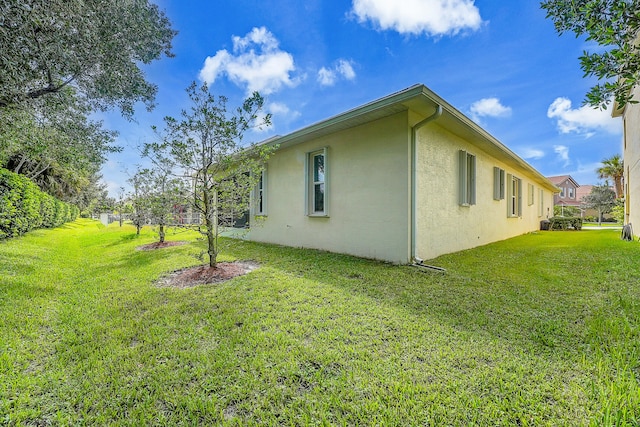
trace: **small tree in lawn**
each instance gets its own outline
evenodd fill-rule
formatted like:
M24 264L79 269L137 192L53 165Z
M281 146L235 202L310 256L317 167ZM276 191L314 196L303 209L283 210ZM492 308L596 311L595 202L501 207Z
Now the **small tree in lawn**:
M610 212L615 205L616 195L606 182L605 185L598 185L594 186L589 194L583 197L582 202L585 207L595 209L598 211L598 224L601 225L602 220L602 216L606 213Z
M254 126L269 126L270 115L258 116L265 100L256 92L243 102L242 106L232 111L227 111L227 97L213 97L205 83L199 87L194 82L186 89L192 105L189 109L181 111L180 119L165 117L165 127L159 142L145 144L143 154L156 159L163 159L172 164L174 172L180 171L190 183L193 208L204 216L204 223L200 231L206 236L209 266L215 268L219 251L219 235L224 228L233 226L238 217L249 209L251 191L258 183L264 163L274 147L252 145L247 147L241 144L245 132Z
M176 207L184 204L187 199L186 195L187 191L184 180L176 177L172 176L171 171L160 166L153 169L141 169L134 176L132 180L137 196L134 203L136 207L136 211L142 220L158 226L159 243L164 243L166 234L166 227L175 222L174 215Z
M133 206L132 221L133 224L136 228L136 234L139 235L142 228L148 221L147 217L148 217L146 210L145 201L142 192L142 177L137 173L127 181L133 186L133 193L129 196Z

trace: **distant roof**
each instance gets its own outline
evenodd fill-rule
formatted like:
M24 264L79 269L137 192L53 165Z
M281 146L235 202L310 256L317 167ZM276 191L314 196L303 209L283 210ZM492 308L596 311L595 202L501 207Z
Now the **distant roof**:
M565 181L570 180L576 187L580 187L580 185L569 175L562 175L558 176L551 176L546 178L553 183L553 184L558 185L565 182Z
M577 189L576 190L576 198L579 200L591 193L591 191L593 187L593 185L584 185Z

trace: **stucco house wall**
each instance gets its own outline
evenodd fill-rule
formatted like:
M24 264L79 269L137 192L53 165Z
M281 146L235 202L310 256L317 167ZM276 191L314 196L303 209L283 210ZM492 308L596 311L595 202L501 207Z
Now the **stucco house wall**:
M268 142L279 146L268 161L264 176L263 215L253 215L247 239L291 246L319 249L400 263L409 263L415 258L425 259L515 236L539 229L540 220L547 218L553 206L554 185L510 150L423 85L416 85ZM309 154L323 149L326 162L325 179L327 215L309 215L307 197L310 192ZM494 166L521 179L522 212L516 217L508 218L506 198L494 200ZM459 157L461 149L476 157L476 203L469 206L459 206ZM530 187L534 198L530 206L528 195Z
M624 133L624 152L623 156L625 173L624 178L625 214L625 223L631 223L634 227L634 234L640 235L640 104L627 104L621 114L616 115L623 115ZM635 87L633 96L635 100L640 99L640 87Z
M248 236L251 240L326 250L401 263L407 263L409 220L408 208L409 204L408 185L409 180L407 118L406 111L388 117L279 150L269 160L266 167L266 216L250 229ZM328 215L324 217L306 216L305 211L305 159L307 154L327 147L327 189Z
M416 147L418 173L417 188L417 223L416 256L423 259L430 259L442 254L470 248L509 238L539 229L540 221L552 215L553 203L553 193L542 186L540 182L522 170L513 168L470 143L437 125L437 122L422 129L418 134ZM521 216L508 218L507 199L494 200L494 167L497 167L522 180L522 209ZM464 150L476 157L476 204L464 206L459 204L459 185L457 172L460 167L458 157L459 150ZM529 184L533 185L533 204L529 204Z

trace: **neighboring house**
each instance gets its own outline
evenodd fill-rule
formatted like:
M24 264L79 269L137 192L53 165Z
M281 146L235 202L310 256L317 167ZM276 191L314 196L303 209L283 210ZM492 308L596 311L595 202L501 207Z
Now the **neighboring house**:
M581 197L578 196L578 190L581 186L569 175L562 175L560 176L555 176L547 177L549 181L550 181L560 189L560 192L554 195L554 206L570 206L580 208L581 202Z
M552 215L554 185L526 162L472 121L423 85L416 85L268 142L279 146L268 161L261 182L255 192L251 212L252 226L258 217L260 224L250 228L247 239L298 247L313 248L400 263L408 263L415 259L430 259L442 254L458 251L538 230L541 221Z
M624 108L619 108L616 104L612 116L617 117L622 116L624 136L623 141L624 181L625 215L625 224L631 223L636 226L635 234L637 235L640 228L640 104L636 103L627 103ZM636 101L640 99L640 87L636 86L633 91L633 97Z

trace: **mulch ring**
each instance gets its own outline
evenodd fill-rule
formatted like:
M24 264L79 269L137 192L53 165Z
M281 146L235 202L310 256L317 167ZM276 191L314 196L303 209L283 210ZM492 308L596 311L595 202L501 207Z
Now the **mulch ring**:
M216 283L220 283L245 274L254 270L260 266L256 261L237 261L235 262L222 262L218 263L216 268L209 267L208 265L201 265L175 271L161 278L156 282L156 286L160 287L187 288L199 285Z
M167 247L178 246L183 245L189 243L185 241L166 241L161 243L159 242L155 242L148 244L136 247L136 250L144 251L151 250L159 249Z

